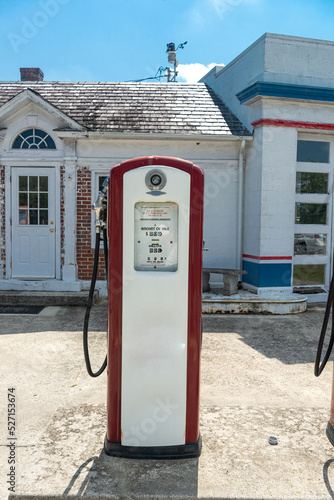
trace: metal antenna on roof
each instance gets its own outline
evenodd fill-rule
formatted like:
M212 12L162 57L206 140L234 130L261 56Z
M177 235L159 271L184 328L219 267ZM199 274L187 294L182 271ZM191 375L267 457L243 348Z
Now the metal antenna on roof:
M140 82L150 80L158 80L160 83L160 79L166 77L168 82L176 82L176 78L178 74L176 70L178 63L176 59L177 49L183 49L187 42L186 40L185 42L180 44L175 48L175 43L168 43L166 52L168 55L168 62L174 65L170 68L169 66L165 67L160 66L155 75L153 76L137 80L129 80L132 82Z
M169 63L173 64L173 68L169 67L169 66L165 68L167 72L165 76L167 77L167 82L176 82L176 78L178 73L176 69L178 65L178 62L176 58L177 51L180 47L182 50L187 43L187 41L184 41L186 42L179 44L175 49L175 44L171 42L167 44L167 48L166 52L168 56L168 63Z

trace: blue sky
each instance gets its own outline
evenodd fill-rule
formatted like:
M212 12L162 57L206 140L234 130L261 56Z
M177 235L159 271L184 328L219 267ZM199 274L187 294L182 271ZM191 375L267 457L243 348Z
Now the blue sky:
M44 72L45 80L90 81L124 81L141 79L154 76L159 67L167 65L166 44L170 42L177 44L187 41L185 48L178 51L179 68L180 74L178 81L197 81L212 64L226 64L266 32L334 40L334 0L127 0L0 0L0 81L20 80L19 67L40 67Z

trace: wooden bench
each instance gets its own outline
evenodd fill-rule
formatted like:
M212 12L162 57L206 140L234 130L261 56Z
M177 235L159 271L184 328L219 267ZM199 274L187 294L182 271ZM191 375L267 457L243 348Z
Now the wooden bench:
M203 282L202 291L205 292L210 291L210 287L209 282L210 278L210 274L223 274L223 281L224 285L223 290L223 295L232 295L238 293L238 276L249 273L244 270L229 269L213 268L203 268L202 273Z

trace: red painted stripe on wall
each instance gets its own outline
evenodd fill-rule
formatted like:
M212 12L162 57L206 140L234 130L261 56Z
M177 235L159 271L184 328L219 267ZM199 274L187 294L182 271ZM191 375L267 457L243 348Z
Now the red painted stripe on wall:
M243 258L246 258L264 261L267 260L292 260L292 256L256 256L247 254L243 254Z
M322 130L327 130L334 131L334 124L328 123L324 123L308 122L288 120L272 119L259 119L259 120L252 122L252 127L257 128L263 126L275 126L295 128L309 129Z

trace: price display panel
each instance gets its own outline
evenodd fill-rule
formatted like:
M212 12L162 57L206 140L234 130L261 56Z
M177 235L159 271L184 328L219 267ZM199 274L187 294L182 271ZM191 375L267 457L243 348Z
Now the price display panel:
M178 204L173 202L139 202L135 204L134 215L134 246L134 267L136 271L158 271L173 272L177 270L178 266Z

